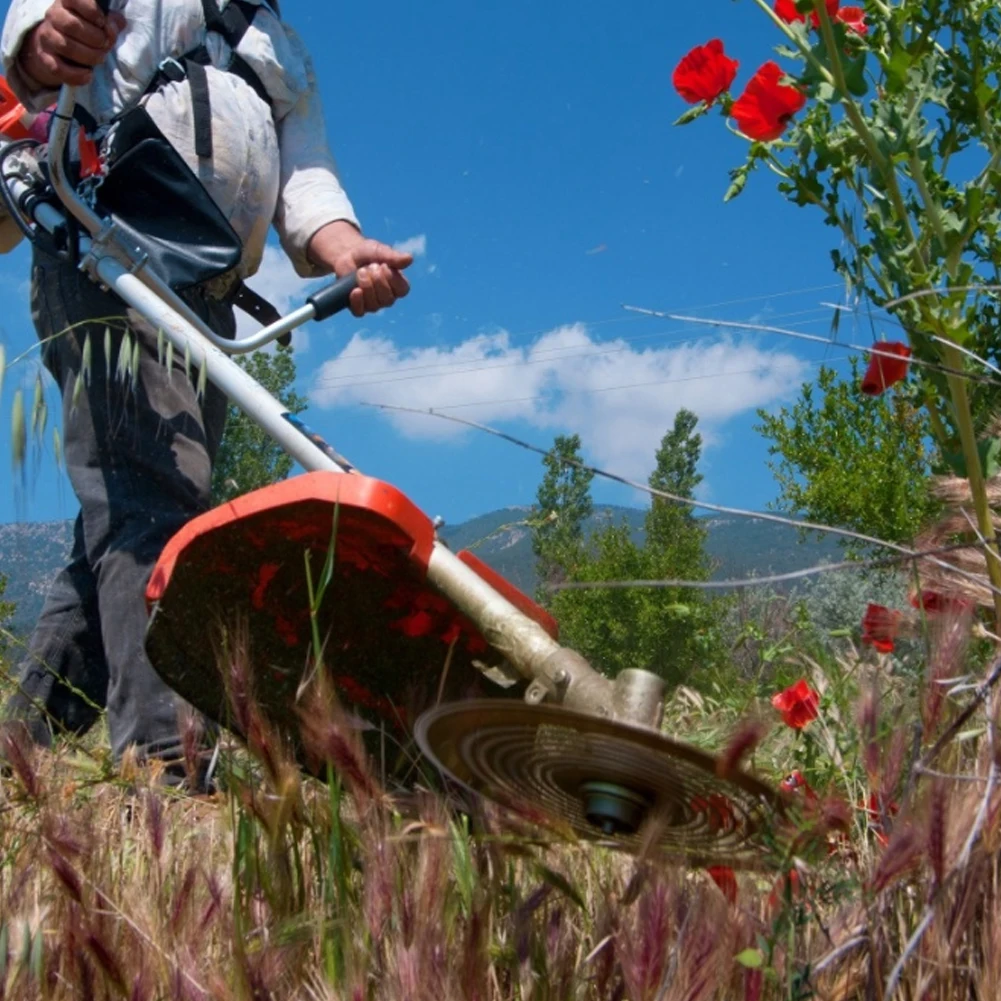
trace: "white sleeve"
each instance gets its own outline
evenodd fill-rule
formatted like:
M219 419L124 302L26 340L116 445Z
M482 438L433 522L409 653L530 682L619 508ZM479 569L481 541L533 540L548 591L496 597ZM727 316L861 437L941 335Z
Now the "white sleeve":
M291 29L285 28L290 40L301 52L309 84L291 108L277 123L280 163L280 188L274 223L283 247L299 275L309 277L324 273L307 258L307 248L312 235L329 222L344 220L359 226L353 207L339 180L336 163L327 141L321 101L319 97L313 65L301 42Z
M0 53L6 78L12 90L28 111L39 113L53 103L59 94L57 90L43 87L22 72L17 62L17 56L26 35L43 20L53 0L12 0L5 20L0 47Z

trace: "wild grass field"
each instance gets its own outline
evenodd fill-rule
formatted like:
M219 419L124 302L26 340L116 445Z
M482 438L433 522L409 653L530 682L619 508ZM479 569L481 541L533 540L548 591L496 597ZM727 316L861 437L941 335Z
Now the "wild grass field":
M466 812L429 787L390 792L336 705L313 717L307 738L313 758L325 761L328 783L304 776L262 719L252 727L249 748L229 740L221 757L221 792L189 798L161 789L155 770L127 760L115 769L100 733L42 752L5 738L10 773L0 781L0 998L259 999L553 999L922 999L992 999L1001 996L1001 911L998 858L1001 818L995 726L999 700L983 681L991 665L983 650L969 652L970 616L967 608L928 615L913 657L897 659L847 644L821 651L788 650L775 662L761 644L756 669L672 691L664 732L720 753L787 791L792 823L758 871L691 868L571 842L484 804ZM799 728L787 725L769 700L779 687L796 676L819 694L819 710Z

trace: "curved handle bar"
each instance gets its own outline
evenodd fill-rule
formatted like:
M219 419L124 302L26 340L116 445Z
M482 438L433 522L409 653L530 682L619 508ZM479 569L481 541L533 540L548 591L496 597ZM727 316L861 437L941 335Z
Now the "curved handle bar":
M315 312L313 317L314 321L321 321L344 309L348 306L351 292L357 287L357 273L353 272L311 295L307 299L307 303L312 306Z

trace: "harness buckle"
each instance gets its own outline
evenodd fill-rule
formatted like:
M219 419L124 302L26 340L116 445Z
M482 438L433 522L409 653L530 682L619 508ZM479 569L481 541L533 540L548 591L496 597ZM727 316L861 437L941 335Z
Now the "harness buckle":
M187 75L187 71L185 67L177 58L171 56L166 58L159 64L158 71L161 74L170 82L180 82L186 79Z

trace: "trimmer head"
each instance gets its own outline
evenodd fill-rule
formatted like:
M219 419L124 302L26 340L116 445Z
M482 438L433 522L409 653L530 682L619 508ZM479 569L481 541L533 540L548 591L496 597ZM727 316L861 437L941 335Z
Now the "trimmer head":
M544 826L564 827L580 838L632 852L649 847L691 865L725 864L737 868L759 868L765 860L770 822L782 810L782 801L771 788L740 771L723 780L717 777L715 758L698 750L675 742L655 731L546 704L531 706L514 699L446 704L427 712L417 721L416 736L424 753L458 783Z

